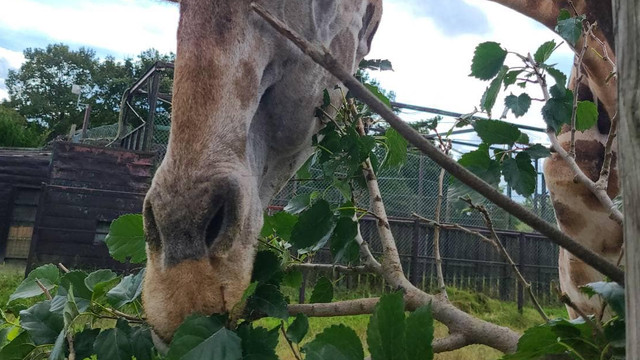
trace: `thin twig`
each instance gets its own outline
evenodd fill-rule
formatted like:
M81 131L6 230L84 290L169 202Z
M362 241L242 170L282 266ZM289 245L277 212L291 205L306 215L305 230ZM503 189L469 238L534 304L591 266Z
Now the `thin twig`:
M300 356L295 349L292 342L291 341L287 336L286 332L284 328L285 324L284 321L281 321L281 325L280 329L282 333L282 334L289 346L291 350L291 351L297 360L302 360Z
M613 154L613 145L614 141L617 136L618 125L617 112L611 119L610 129L605 146L605 154L600 173L599 178L596 182L597 187L602 190L607 191L608 187L611 166L612 162Z
M370 272L369 268L365 266L348 266L333 264L325 264L303 263L293 263L288 266L289 269L292 269L306 271L328 271L344 273L356 273L361 274Z
M65 273L69 273L70 271L66 266L61 263L58 263L58 267Z
M52 297L48 289L44 286L40 280L36 278L35 281L36 283L41 289L45 295L45 296L48 300L52 300Z
M567 306L571 308L595 330L599 332L601 335L604 334L602 327L599 323L595 322L580 309L571 299L567 294L562 292L556 283L554 289L559 296L559 300Z

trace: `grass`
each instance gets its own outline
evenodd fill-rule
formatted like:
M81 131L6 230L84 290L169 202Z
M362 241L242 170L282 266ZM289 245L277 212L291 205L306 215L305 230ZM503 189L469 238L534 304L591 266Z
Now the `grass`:
M453 304L479 318L502 326L506 326L516 331L521 332L530 327L542 323L539 315L532 307L525 307L522 315L518 313L516 304L511 302L502 302L482 294L449 288L448 293ZM369 315L361 315L327 318L309 318L310 328L304 342L312 339L330 325L343 324L353 328L360 338L367 354L366 345L366 331L369 320ZM435 360L487 360L498 359L502 356L500 352L485 346L473 345L456 351L436 355ZM10 295L22 280L24 273L24 267L19 265L0 264L0 307L4 307ZM343 300L377 295L366 289L352 291L337 290L335 298ZM282 335L277 350L280 360L296 360ZM550 318L567 316L564 307L555 306L544 308ZM277 319L266 318L259 320L256 324L270 329L281 324ZM435 323L435 337L443 337L447 335L447 328L439 323ZM285 286L286 294L295 299L295 292Z

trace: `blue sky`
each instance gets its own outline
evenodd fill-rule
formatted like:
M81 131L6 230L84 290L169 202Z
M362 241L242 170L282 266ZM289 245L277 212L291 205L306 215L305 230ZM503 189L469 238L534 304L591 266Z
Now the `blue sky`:
M468 77L473 50L478 43L485 41L497 41L510 50L533 52L541 43L556 37L547 29L523 16L487 0L385 0L383 20L373 44L371 58L389 58L392 62L396 71L374 74L385 88L396 91L398 101L464 113L471 112L478 103L484 89L488 84ZM87 46L95 49L99 56L113 55L117 58L131 57L146 49L153 47L163 52L175 51L175 34L178 18L177 5L157 0L3 0L0 15L0 98L7 96L3 81L8 70L18 68L23 60L22 51L29 47L43 47L50 43L63 42L74 47ZM572 53L566 46L559 50L554 59L567 73L571 65ZM538 109L533 109L530 117L510 120L542 127ZM406 114L409 119L422 118L427 116ZM502 111L500 102L496 114Z

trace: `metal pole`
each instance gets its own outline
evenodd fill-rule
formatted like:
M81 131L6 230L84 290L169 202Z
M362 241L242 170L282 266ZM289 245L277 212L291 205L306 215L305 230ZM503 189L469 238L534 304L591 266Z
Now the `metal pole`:
M87 131L89 127L90 123L91 104L87 104L85 110L83 122L82 135L82 139L85 139L87 136Z

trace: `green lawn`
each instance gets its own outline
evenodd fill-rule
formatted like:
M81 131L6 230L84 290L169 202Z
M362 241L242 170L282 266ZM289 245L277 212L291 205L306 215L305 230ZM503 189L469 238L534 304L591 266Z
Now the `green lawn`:
M520 332L527 328L541 323L540 315L531 307L526 307L522 315L518 313L516 303L502 302L483 295L449 288L448 290L451 301L457 306L480 318L500 325L509 327ZM319 333L325 328L335 324L344 324L354 329L361 339L366 349L366 330L369 319L368 315L328 318L311 318L309 334L305 337L307 341ZM0 264L0 306L4 307L10 295L23 278L24 268L19 266ZM502 353L484 346L470 346L458 351L435 355L437 360L478 360L499 359ZM296 360L282 337L278 347L278 354L282 360ZM555 306L544 309L551 318L566 316L564 307ZM346 293L342 291L337 291L336 297L341 299L354 298L361 293L368 296L375 296L365 291ZM258 321L259 325L269 328L273 328L279 324L279 320L273 319L263 319ZM446 326L436 322L435 331L435 337L442 337L447 335ZM292 290L289 295L293 298L294 293Z

